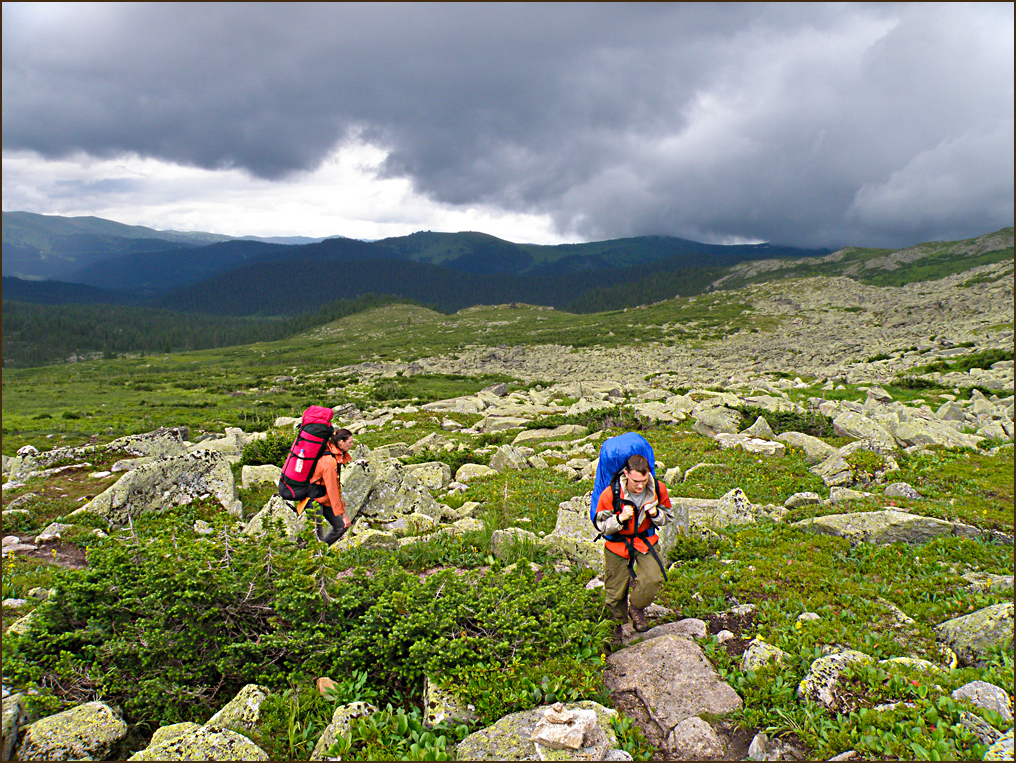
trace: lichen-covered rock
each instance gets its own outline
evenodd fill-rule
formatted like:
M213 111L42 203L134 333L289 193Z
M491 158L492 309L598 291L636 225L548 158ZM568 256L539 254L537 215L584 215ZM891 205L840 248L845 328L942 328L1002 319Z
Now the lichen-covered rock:
M992 646L1004 646L1012 643L1014 626L1014 602L1003 602L945 622L935 627L939 639L954 651L962 665L973 665L984 659Z
M697 618L685 618L678 621L665 623L652 627L647 631L640 633L633 631L629 635L626 630L622 638L623 643L627 644L633 641L644 641L654 638L671 635L692 640L703 638L707 635L708 629L705 622ZM647 611L652 623L652 615L651 608L657 605L650 605Z
M693 413L695 420L694 431L706 437L713 438L719 433L736 434L740 427L741 416L739 412L723 406L697 408Z
M498 472L503 472L509 470L526 470L529 466L525 457L514 446L505 444L500 446L491 458L490 463L490 468Z
M120 452L137 457L147 457L159 459L185 455L187 451L184 441L187 436L187 428L160 428L150 432L125 436L112 441L106 446L107 450L114 453Z
M964 525L959 527L950 522L891 509L880 511L836 514L802 520L792 525L802 529L846 538L852 542L865 542L883 545L899 542L918 544L927 542L937 537L959 535L966 537L969 532Z
M2 698L2 742L0 742L0 759L5 761L10 760L18 737L18 730L25 720L24 694L16 693Z
M249 435L239 428L230 427L226 429L223 437L204 440L199 443L188 446L187 450L192 453L203 451L208 451L218 453L231 464L239 463L245 445L252 440L259 439L266 433L257 433Z
M737 693L720 679L700 648L694 641L671 634L641 642L614 653L607 658L609 668L604 678L606 688L612 692L636 692L665 735L684 718L705 713L724 714L740 709L743 704Z
M462 701L449 691L440 686L428 676L424 678L424 725L429 728L446 721L453 724L464 723L473 723L476 719L475 709L472 705Z
M389 460L378 467L371 487L358 513L373 523L386 523L394 521L401 516L418 512L439 520L443 512L427 488L399 461Z
M497 474L498 472L490 467L479 464L466 463L460 466L455 475L455 481L468 484L472 480L476 478Z
M776 436L777 440L803 451L808 462L814 464L821 462L836 452L835 448L817 437L794 431L782 433Z
M33 611L14 621L7 629L4 634L6 636L18 636L23 635L29 632L35 619L36 610Z
M518 446L551 439L567 439L584 436L588 431L586 427L572 424L567 424L552 428L523 430L514 438L512 445Z
M262 704L269 695L269 689L255 684L248 684L228 703L217 712L206 722L205 726L216 726L242 732L253 730L257 725L260 718L260 709Z
M836 435L850 437L854 439L875 442L880 448L891 450L897 447L896 438L872 418L850 410L842 412L834 418L833 425Z
M147 464L129 472L116 483L81 508L102 517L112 524L121 525L147 511L187 504L202 496L214 496L226 511L240 519L243 505L237 500L234 479L228 462L219 454L204 449L186 455L174 456Z
M741 488L737 487L729 491L718 499L715 508L718 524L724 525L750 523L755 521L755 511L750 501Z
M243 531L247 535L258 535L266 533L269 522L277 520L281 522L284 532L291 537L298 535L305 527L308 520L308 511L299 516L294 509L279 495L273 495L261 510L248 521Z
M809 469L810 472L821 478L827 487L842 486L853 484L854 480L853 471L843 455L838 451L834 451L823 460Z
M25 728L17 753L18 760L104 760L110 753L114 745L126 736L127 726L120 716L107 705L100 702L90 702L39 720Z
M854 650L847 650L842 652L819 658L812 663L805 678L799 684L797 694L800 699L816 702L831 710L846 710L841 699L837 694L839 677L846 666L852 663L873 664L874 660L870 656Z
M277 484L281 476L282 470L278 466L268 464L256 466L244 465L241 469L241 485L245 490L255 485L266 484Z
M781 664L790 657L784 651L773 645L769 644L757 636L750 643L742 656L741 671L757 670L763 666L772 663Z
M740 434L753 438L768 440L777 439L767 420L763 416L759 416L751 426L741 431Z
M354 535L348 533L331 546L336 550L343 550L349 548L379 549L393 550L399 548L399 541L393 533L374 529L367 529Z
M566 710L594 710L597 717L597 724L585 740L587 746L576 750L550 750L540 747L531 738L536 726L544 716L545 708L537 708L505 716L495 723L466 737L457 747L457 759L462 760L508 761L513 760L584 760L595 761L606 760L611 752L617 748L617 740L610 722L617 712L591 701L582 701L565 704Z
M1006 733L988 748L982 760L989 761L1011 761L1014 757L1014 731L1011 727Z
M724 754L725 746L708 722L696 716L692 716L679 722L667 735L666 744L669 751L673 754L677 754L676 760L700 760L717 759Z
M996 712L1009 722L1013 720L1011 701L1006 691L998 686L982 681L972 681L954 690L951 695L954 700L967 699L975 706Z
M446 489L451 481L451 469L449 465L439 461L407 465L406 470L412 474L429 490L434 491Z
M176 724L172 731L156 742L154 736L152 743L145 749L131 756L128 760L133 761L268 761L270 756L246 737L232 730L208 725L197 727L193 724Z
M905 482L898 482L885 486L884 495L888 497L899 497L914 500L922 497L912 486Z
M378 712L378 708L371 704L359 701L337 707L333 712L331 721L319 738L310 757L313 762L327 759L327 752L331 746L337 742L339 738L348 733L354 720L365 717Z
M796 493L792 495L784 502L784 506L790 509L797 508L807 505L814 505L822 502L821 496L811 491L807 492Z

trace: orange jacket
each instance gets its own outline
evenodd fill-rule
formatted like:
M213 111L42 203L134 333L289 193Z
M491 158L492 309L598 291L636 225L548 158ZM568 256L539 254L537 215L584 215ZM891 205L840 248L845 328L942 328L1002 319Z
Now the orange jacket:
M310 481L313 484L323 485L326 490L326 495L316 499L318 503L331 507L335 515L341 515L345 513L345 503L342 497L341 484L339 478L339 464L351 463L352 459L348 452L336 457L329 452L319 458Z
M672 519L671 503L667 489L663 481L658 481L660 495L656 496L652 478L645 488L651 492L642 508L637 510L621 527L619 531L607 534L612 535L617 534L630 536L646 531L651 531L647 538L632 538L632 544L639 553L648 553L650 545L655 545L659 539L654 527L662 526ZM601 493L597 506L597 526L602 527L599 519L602 512L607 512L610 517L614 517L613 500L613 489L609 486ZM629 558L628 548L623 541L606 540L605 547L625 559ZM626 499L625 479L622 475L620 482L621 499ZM656 507L658 511L657 517L649 517L648 510ZM634 526L636 519L640 520L638 528Z

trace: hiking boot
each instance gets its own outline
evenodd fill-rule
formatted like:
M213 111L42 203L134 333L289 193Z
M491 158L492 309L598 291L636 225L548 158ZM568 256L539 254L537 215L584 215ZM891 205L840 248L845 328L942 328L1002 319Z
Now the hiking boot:
M630 606L628 613L635 631L640 632L638 633L646 632L649 628L646 615L644 608L636 608Z
M323 542L330 546L343 537L348 528L344 527L335 528L333 527L322 539Z

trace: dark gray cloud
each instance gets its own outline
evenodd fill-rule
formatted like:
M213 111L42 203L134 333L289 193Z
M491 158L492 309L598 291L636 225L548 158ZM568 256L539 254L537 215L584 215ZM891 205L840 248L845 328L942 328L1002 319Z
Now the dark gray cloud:
M240 167L256 177L276 180L313 169L342 142L356 136L389 150L382 174L409 177L418 191L440 202L550 215L559 229L587 239L658 233L710 240L759 239L802 245L902 245L919 239L968 236L1013 223L1013 5L518 4L253 4L25 5L3 4L3 147L54 158L81 151L101 158L133 153L206 168Z

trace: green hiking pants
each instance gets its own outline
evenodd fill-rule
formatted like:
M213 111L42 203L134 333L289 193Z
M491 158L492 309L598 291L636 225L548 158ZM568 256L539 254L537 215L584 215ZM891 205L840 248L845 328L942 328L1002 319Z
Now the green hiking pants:
M636 553L635 571L636 579L631 581L628 571L628 560L605 548L604 553L605 560L604 581L606 605L613 620L623 621L627 620L628 606L641 609L652 603L663 582L662 571L651 554Z

